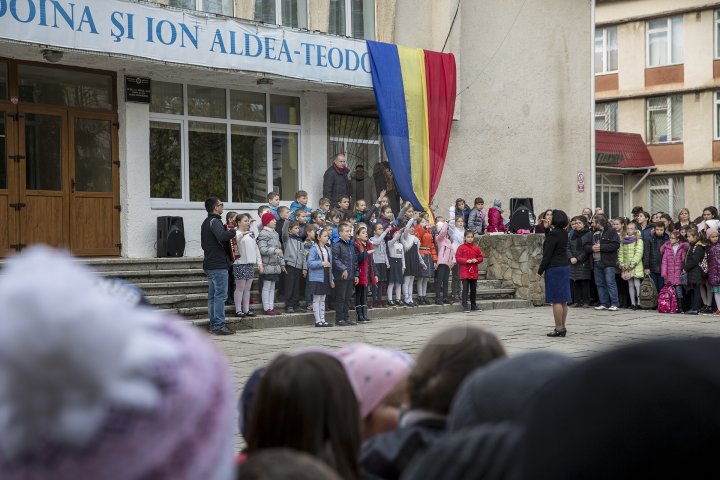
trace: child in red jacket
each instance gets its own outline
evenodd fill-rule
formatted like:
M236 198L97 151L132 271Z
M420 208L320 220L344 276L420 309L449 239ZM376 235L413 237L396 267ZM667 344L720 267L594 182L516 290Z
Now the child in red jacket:
M470 231L466 231L464 235L464 243L458 247L456 254L456 260L459 267L459 276L462 282L462 303L464 312L475 311L480 311L476 303L476 296L477 282L479 275L479 265L483 260L483 256L481 250L474 242L474 234ZM468 309L468 291L471 305Z
M372 257L374 250L371 243L368 240L368 232L365 224L359 224L356 231L355 238L355 250L357 257L358 268L359 272L358 277L358 281L355 287L355 305L358 323L366 323L371 321L368 316L367 295L369 286L377 284L378 278L374 271L374 263Z

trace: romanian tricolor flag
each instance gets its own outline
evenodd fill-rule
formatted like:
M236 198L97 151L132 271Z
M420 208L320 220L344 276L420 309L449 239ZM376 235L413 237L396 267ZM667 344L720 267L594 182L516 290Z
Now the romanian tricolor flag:
M439 184L446 157L456 96L456 67L453 55L371 41L367 42L374 91L384 145L397 188L402 198L411 202L415 208L427 211Z

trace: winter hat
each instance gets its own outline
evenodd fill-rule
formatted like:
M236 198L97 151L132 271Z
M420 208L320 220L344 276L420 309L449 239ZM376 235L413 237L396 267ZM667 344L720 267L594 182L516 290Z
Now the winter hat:
M343 363L360 405L360 413L361 419L366 418L400 382L408 376L413 365L412 359L404 352L377 347L362 343L354 343L340 349L335 356Z
M493 207L499 210L501 209L502 205L502 203L500 199L494 199L493 202Z
M708 228L705 232L707 237L709 238L712 233L716 234L718 233L718 229L714 228Z
M45 247L34 247L8 261L0 278L0 441L0 479L52 478L59 480L102 478L112 480L149 478L200 479L233 479L233 422L234 390L227 363L209 339L193 327L147 307L136 307L98 287L99 277L64 253Z
M271 221L275 220L275 216L271 213L267 212L262 215L261 220L263 227L267 226Z
M464 382L454 399L448 420L448 430L457 430L482 424L517 420L526 407L531 398L542 386L574 363L572 359L564 355L549 351L538 351L499 359L474 371Z
M701 338L651 342L629 346L598 356L572 367L541 389L525 413L526 430L520 445L516 462L524 472L518 479L551 480L575 479L706 478L708 466L716 464L717 447L720 443L720 410L717 405L720 393L720 338Z

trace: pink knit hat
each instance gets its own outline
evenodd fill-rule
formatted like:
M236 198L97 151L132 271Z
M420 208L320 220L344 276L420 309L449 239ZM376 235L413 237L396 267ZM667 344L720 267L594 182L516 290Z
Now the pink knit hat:
M361 418L365 418L376 408L398 383L407 377L413 365L412 359L404 352L377 347L362 343L353 343L342 348L334 355L342 362L349 377L359 403Z
M52 478L57 480L86 479L229 479L233 478L233 409L235 393L226 361L209 339L193 327L149 308L134 306L98 287L99 277L65 254L45 247L36 247L8 260L0 280L0 477L4 480Z
M718 233L718 230L714 228L709 228L705 231L706 237L708 237L709 238L711 234Z

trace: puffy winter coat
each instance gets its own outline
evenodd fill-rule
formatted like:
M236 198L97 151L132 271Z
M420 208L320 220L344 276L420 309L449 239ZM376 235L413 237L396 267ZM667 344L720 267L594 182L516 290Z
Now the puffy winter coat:
M316 244L310 248L307 259L308 271L308 282L324 282L324 268L322 265L322 257L319 246ZM332 266L332 251L329 245L327 245L326 250L328 254L330 263ZM332 267L330 270L330 280L333 281Z
M438 265L446 265L449 267L453 266L454 260L453 247L452 242L449 237L449 223L445 222L441 229L438 232L436 236L436 245L437 261Z
M475 244L464 243L457 248L456 258L459 268L459 279L470 279L477 280L479 276L479 265L483 260L483 256L479 247ZM478 263L468 263L466 262L471 259L477 259Z
M690 245L684 262L683 270L688 273L688 283L692 286L698 286L702 283L704 275L699 265L703 259L706 251L704 244L697 242Z
M642 262L644 250L644 243L639 232L636 232L635 236L636 240L631 243L624 243L624 238L621 243L618 260L619 266L621 270L631 270L634 278L644 278L643 264Z
M485 229L485 212L481 211L474 207L470 212L469 216L466 223L466 229L471 231L477 234L483 234Z
M283 256L276 253L276 249L282 249L279 236L275 230L265 227L260 232L258 236L257 242L264 268L264 274L280 274L285 262Z
M336 281L342 280L343 272L347 271L349 276L344 280L353 280L353 278L358 276L357 259L354 242L351 240L345 241L339 238L332 246L332 255L333 259L332 264L332 272Z
M661 265L661 256L660 249L665 243L669 241L669 236L666 232L662 237L658 237L653 233L645 243L643 258L643 269L650 269L652 273L660 273Z
M502 214L499 210L493 207L488 210L488 221L487 232L507 232L507 228L505 227L503 219Z
M363 286L368 286L370 279L373 286L377 283L375 280L374 263L372 254L367 253L367 248L372 248L372 244L369 242L363 245L360 241L355 241L354 243L359 275L358 285Z
M707 275L708 283L713 286L720 286L720 242L714 245L710 244L707 248L708 262L708 271Z
M678 248L677 253L674 252L672 246L669 242L662 245L660 252L662 260L660 273L666 283L670 283L672 285L680 285L681 281L680 278L688 249L688 243L684 242L680 242Z
M343 196L351 196L351 185L348 176L349 170L346 168L339 170L334 163L325 171L323 178L323 197L328 198L333 206L337 205L338 200Z
M579 232L574 230L570 233L567 246L567 255L568 261L572 258L577 258L577 264L570 264L570 280L588 280L591 278L592 262L592 256L585 251L583 246L586 241L591 241L592 234L588 228Z

